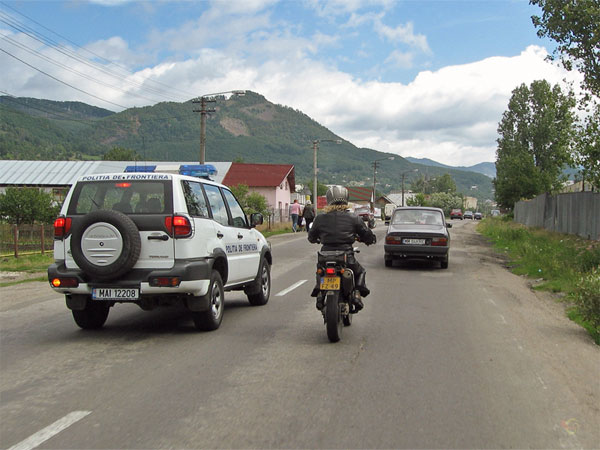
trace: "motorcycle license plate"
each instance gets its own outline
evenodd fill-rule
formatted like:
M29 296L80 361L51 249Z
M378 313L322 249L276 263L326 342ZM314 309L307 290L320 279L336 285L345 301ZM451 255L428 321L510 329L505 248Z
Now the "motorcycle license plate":
M320 289L323 290L340 290L341 278L339 277L322 277L320 283Z
M139 299L139 289L135 288L92 288L92 299L97 300L115 300L128 301L135 300Z

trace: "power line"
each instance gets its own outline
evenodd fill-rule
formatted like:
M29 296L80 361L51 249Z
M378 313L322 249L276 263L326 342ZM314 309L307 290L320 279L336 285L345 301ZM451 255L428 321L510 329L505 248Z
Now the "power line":
M0 48L0 52L1 51L31 68L69 87L104 102L112 104L120 108L127 109L127 107L105 99L90 93L74 86L51 75L35 67L12 54L4 49Z
M96 64L74 52L69 48L38 32L17 19L5 13L3 22L20 32L62 53L71 58L75 59L88 66L127 83L161 96L168 98L165 94L165 90L160 90L144 84L128 79L132 74L128 69L95 53L90 50L83 47L63 36L55 32L3 2L0 3L21 16L70 43L74 46L90 54L99 59L124 71L125 76L112 71L103 66ZM196 95L147 77L145 81L149 83L153 83L169 90L191 98Z

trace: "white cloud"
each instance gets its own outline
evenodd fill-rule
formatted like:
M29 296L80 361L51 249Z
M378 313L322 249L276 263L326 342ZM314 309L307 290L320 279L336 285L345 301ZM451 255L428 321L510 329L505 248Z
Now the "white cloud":
M403 43L420 50L425 53L431 53L426 36L419 34L415 34L413 25L410 21L404 25L401 24L395 27L391 27L384 24L381 19L381 18L377 17L374 20L374 28L377 34L386 39L394 43Z
M398 50L393 50L390 54L385 60L385 64L391 65L397 68L412 68L413 64L414 54L410 52L402 52Z

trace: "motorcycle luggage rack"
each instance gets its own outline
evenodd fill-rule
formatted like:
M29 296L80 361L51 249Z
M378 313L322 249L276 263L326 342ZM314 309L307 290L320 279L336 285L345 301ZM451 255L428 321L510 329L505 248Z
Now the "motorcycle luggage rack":
M327 251L318 251L318 261L321 262L331 261L332 259L337 262L346 262L346 256L349 251L341 250L331 250Z

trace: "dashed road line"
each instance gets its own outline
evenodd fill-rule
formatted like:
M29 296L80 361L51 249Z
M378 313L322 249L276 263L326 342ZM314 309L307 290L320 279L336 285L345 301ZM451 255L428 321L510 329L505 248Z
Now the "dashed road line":
M9 448L8 450L30 450L35 448L62 431L91 413L91 411L74 411L34 434L17 444Z
M306 282L308 280L300 280L291 286L283 290L276 294L276 296L283 296L300 286Z

